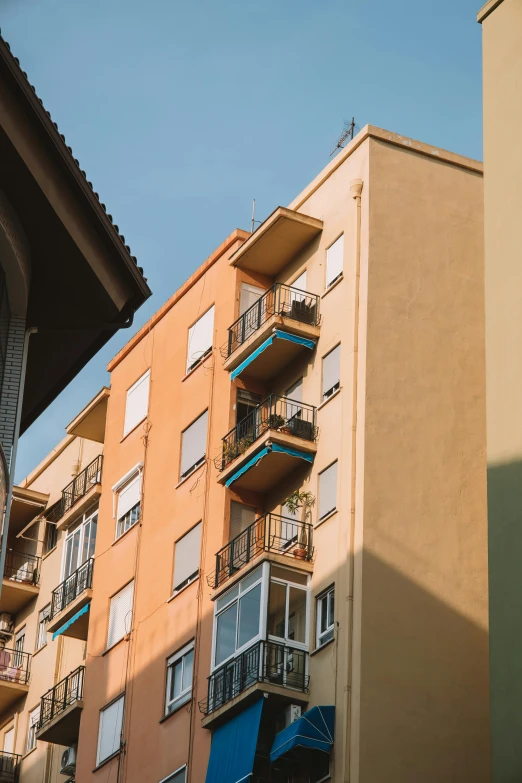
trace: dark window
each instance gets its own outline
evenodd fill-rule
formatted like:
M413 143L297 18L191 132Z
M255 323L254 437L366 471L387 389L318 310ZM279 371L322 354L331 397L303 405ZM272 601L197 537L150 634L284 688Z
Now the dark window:
M254 408L255 408L261 403L262 399L261 395L244 390L238 388L237 392L236 409L236 423L240 422L250 414Z

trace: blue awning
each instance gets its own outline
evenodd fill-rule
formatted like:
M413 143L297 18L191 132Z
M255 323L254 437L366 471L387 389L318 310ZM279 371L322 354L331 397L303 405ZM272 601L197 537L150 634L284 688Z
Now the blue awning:
M298 747L303 747L329 753L334 741L334 724L335 706L317 706L308 711L276 735L270 754L271 764L281 756Z
M261 698L253 704L216 729L213 733L210 754L205 783L242 783L250 780L252 773L264 699Z
M90 603L88 603L77 612L66 622L56 631L52 635L52 641L58 636L62 634L82 616L88 612L90 608Z
M264 457L271 452L283 453L303 459L308 462L312 463L314 459L314 455L296 449L290 448L273 443L265 447L255 454L252 457L248 462L243 465L226 481L225 485L227 488L249 470L253 467Z
M273 343L274 339L283 339L303 346L312 350L315 348L315 341L307 338L303 338L293 334L286 332L282 330L276 329L272 335L266 340L235 369L230 375L231 381L238 377L255 359Z

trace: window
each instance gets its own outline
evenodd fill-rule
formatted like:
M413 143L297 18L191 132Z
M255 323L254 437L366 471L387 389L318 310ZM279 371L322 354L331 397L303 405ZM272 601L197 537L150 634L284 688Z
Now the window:
M167 674L166 697L165 714L169 714L187 702L191 700L194 656L194 643L192 642L169 659L167 663Z
M319 494L318 509L319 521L336 509L337 481L337 461L331 465L319 474Z
M41 649L45 645L47 641L47 625L50 618L51 607L50 603L39 612L37 632L36 649L37 650Z
M242 389L238 389L236 399L236 423L243 421L247 416L252 415L254 411L262 402L262 396Z
M57 543L58 533L56 524L46 521L45 522L45 527L43 549L43 553L44 555L51 551L55 547Z
M148 371L136 381L127 392L124 426L124 436L130 432L147 416L149 399L150 377L150 370L146 370Z
M286 397L296 402L302 403L303 387L303 378L299 378L293 385L287 389L286 393Z
M201 534L201 521L185 535L175 543L174 580L174 592L178 591L198 577L199 571Z
M198 319L194 325L189 328L188 335L187 357L186 370L187 373L195 367L211 352L213 343L214 317L214 305L208 310Z
M142 473L140 468L133 476L117 489L117 507L116 516L117 520L116 531L116 538L118 538L135 524L140 519L141 503Z
M25 641L25 625L16 633L15 639L14 646L15 653L13 657L13 660L15 667L20 667L24 665L24 654L23 656Z
M316 647L318 648L334 638L334 587L332 587L317 597L316 602L317 630L316 628Z
M108 649L130 632L132 623L134 581L131 581L119 592L110 599L109 620L108 628L107 649Z
M230 541L238 536L252 524L253 524L256 518L256 508L232 500L230 507L229 541Z
M4 734L3 743L3 752L6 754L14 754L14 726L10 727Z
M124 704L124 694L100 711L99 730L97 752L97 766L115 754L120 751Z
M184 766L173 773L166 778L159 782L161 783L186 783L186 774L187 768L188 767Z
M226 660L232 657L240 650L260 637L261 629L261 600L263 571L262 567L256 569L223 595L215 601L215 632L214 667L218 666Z
M327 249L326 256L326 289L330 288L336 280L343 276L344 235L342 235Z
M322 397L323 401L329 398L336 390L340 388L340 344L322 358Z
M37 732L40 715L40 705L29 712L28 717L28 730L27 737L26 752L33 750L36 746L37 743L36 738L36 732Z
M98 514L98 509L91 509L83 515L79 524L72 530L67 535L64 546L63 579L66 579L84 563L94 555L97 528Z
M240 315L242 315L262 297L266 290L250 284L242 283L240 297Z
M207 427L208 411L206 411L186 429L182 432L181 459L180 478L183 479L191 473L204 462L206 454Z
M292 644L307 645L307 577L274 565L271 570L268 607L268 637L278 641L291 642Z

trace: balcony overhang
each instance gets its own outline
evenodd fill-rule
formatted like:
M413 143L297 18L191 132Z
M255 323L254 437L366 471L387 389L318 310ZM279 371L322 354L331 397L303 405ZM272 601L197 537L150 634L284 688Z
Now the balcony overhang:
M100 498L102 488L100 482L92 485L88 492L75 503L58 521L56 525L58 530L63 530L69 527L70 525L77 517L82 515L92 505Z
M36 739L67 747L75 744L78 740L81 716L84 704L83 701L78 699L68 706L40 729L36 734Z
M92 589L86 589L61 611L50 620L47 626L47 630L53 635L53 639L59 635L80 639L85 641L87 639L90 603L92 599Z
M92 440L100 443L104 443L108 400L110 395L110 389L105 386L75 418L66 429L67 434Z
M268 430L249 447L242 455L231 462L221 473L218 478L219 482L227 487L233 486L234 490L247 490L262 493L267 492L296 470L305 465L309 467L313 462L317 447L315 441L310 441L276 430Z
M11 509L9 519L9 535L15 536L23 530L40 513L41 513L47 504L50 495L14 485L13 490Z
M309 702L309 694L304 692L267 682L256 682L251 686L236 697L202 719L202 728L213 729L227 721L242 710L248 705L259 698L260 693L265 694L271 702L280 704L281 708L290 703L295 703L305 705Z
M4 578L2 581L2 589L0 595L0 613L5 612L15 615L19 612L38 596L39 592L39 586L25 582Z
M224 369L231 372L231 381L243 374L252 378L268 381L275 376L301 353L307 350L314 350L320 333L319 327L289 319L275 314L254 334L239 347L224 363Z
M4 713L8 709L17 701L28 693L29 689L29 683L23 683L12 680L2 679L0 676L0 713Z
M231 264L239 268L263 274L270 277L275 277L287 266L289 262L305 248L310 242L320 234L323 229L323 221L283 207L278 207L243 244L231 258Z

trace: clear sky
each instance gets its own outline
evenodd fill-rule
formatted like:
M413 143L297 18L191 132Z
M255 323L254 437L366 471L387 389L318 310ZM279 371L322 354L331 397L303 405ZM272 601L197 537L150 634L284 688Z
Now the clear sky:
M278 204L286 205L324 166L344 122L354 115L359 127L368 122L477 159L482 157L481 112L481 28L476 22L479 0L192 0L0 0L1 30L112 216L143 267L154 295L138 313L131 331L135 332L235 227L249 228L252 198L257 200L257 218L264 219ZM17 481L30 471L63 436L65 426L108 380L105 364L132 334L121 331L20 440Z

